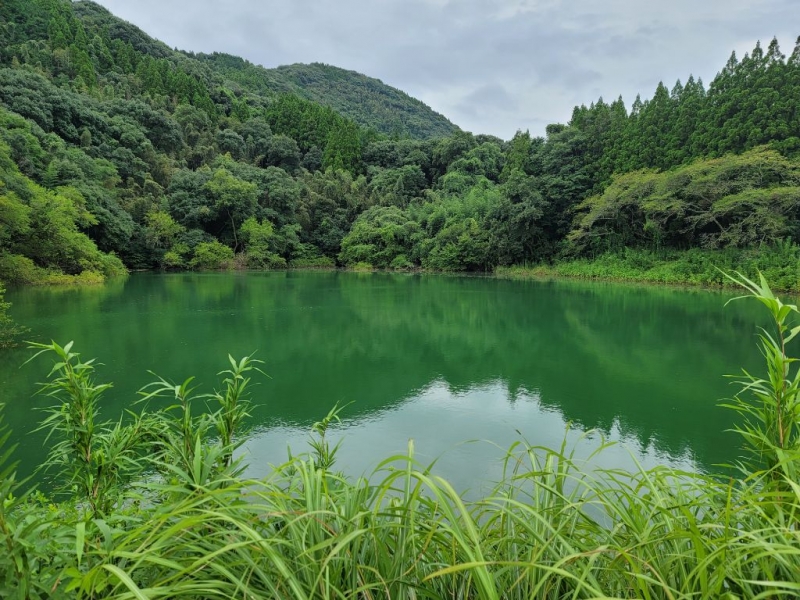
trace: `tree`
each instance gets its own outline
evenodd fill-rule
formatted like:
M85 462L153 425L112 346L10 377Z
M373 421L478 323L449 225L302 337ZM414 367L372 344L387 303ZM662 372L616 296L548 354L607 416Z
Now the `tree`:
M225 268L230 265L234 257L234 253L231 248L215 240L211 242L205 242L201 243L195 248L194 255L189 264L192 269L201 270L215 270Z
M547 250L546 237L541 221L547 207L547 204L539 191L536 179L519 170L513 170L507 177L505 182L501 187L502 198L494 204L487 216L485 227L488 231L492 253L492 263L496 264L507 265L522 261L536 261L542 259Z
M662 173L644 170L617 176L603 194L590 197L577 207L581 214L568 238L586 253L618 250L625 246L640 247L658 251L664 248L711 247L746 247L791 236L797 239L797 212L800 207L800 168L773 150L761 147L738 156L730 155L717 159L699 161L675 170Z
M247 146L243 137L231 129L225 129L218 132L216 136L216 144L221 154L230 154L231 157L238 160L247 154Z
M152 211L146 217L145 237L149 247L155 249L168 249L173 245L176 239L185 229L179 224L175 222L169 213L162 211Z
M327 140L323 154L323 169L345 170L356 176L361 170L361 164L362 148L360 131L354 123L343 120L336 128L331 131Z
M420 197L427 184L426 177L418 165L407 165L402 167L391 169L383 169L374 174L369 186L376 204L393 205L404 207L414 198Z
M397 207L393 206L383 207L376 206L369 209L359 216L352 228L342 241L339 259L344 265L353 265L360 262L364 262L380 268L389 268L392 264L406 266L410 264L408 259L411 249L411 241L419 226Z
M243 224L241 228L241 235L245 249L248 266L259 268L273 268L286 266L286 260L281 257L274 251L276 242L276 234L272 223L267 220L260 221L251 216Z
M278 134L262 141L265 151L262 157L256 161L258 165L264 168L271 166L283 169L288 173L293 173L299 166L301 157L300 150L297 143L291 138L287 136Z
M238 248L237 225L254 214L257 204L257 185L241 180L232 175L228 170L222 168L215 171L204 187L212 200L216 209L226 215L230 223L234 250Z

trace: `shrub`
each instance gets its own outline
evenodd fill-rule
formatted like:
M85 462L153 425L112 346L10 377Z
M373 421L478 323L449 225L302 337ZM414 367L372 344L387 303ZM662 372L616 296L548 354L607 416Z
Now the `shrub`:
M0 253L0 279L15 285L34 285L40 283L46 276L46 271L36 266L31 259L17 254L4 253Z
M370 272L375 270L375 267L371 264L367 262L358 262L350 266L352 271L361 272Z
M336 265L333 259L323 256L318 257L304 258L297 258L292 260L289 266L293 268L302 269L333 269Z
M98 270L104 277L109 278L124 276L128 274L128 271L120 259L113 253L106 254L102 254L98 257L97 262Z
M404 254L400 254L392 260L390 264L390 268L396 270L411 270L415 268L412 262L408 260L407 256Z
M233 250L229 247L217 241L203 242L197 245L195 249L194 254L189 264L192 269L199 270L216 270L228 268L233 260L234 256Z
M171 269L180 269L186 267L187 264L186 257L190 252L188 245L184 243L176 243L163 255L162 262L164 268Z

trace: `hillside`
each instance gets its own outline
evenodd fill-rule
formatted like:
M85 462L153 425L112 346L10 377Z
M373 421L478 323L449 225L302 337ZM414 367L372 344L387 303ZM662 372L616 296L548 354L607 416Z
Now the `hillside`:
M661 83L650 100L636 99L629 113L621 99L577 107L569 124L549 125L545 139L519 132L511 141L459 131L438 139L417 139L383 134L307 97L327 87L391 115L391 93L372 80L321 64L266 70L228 55L197 56L173 50L93 3L61 0L7 0L0 5L0 278L5 284L38 283L77 277L92 282L126 268L197 269L336 265L445 271L487 271L499 266L642 252L662 259L674 252L725 253L725 265L778 269L780 286L795 288L800 236L800 112L800 46L787 59L774 41L728 63L708 87L691 76L670 91ZM689 280L693 269L713 273L721 255L702 255L678 275Z
M269 69L254 65L243 59L222 53L194 55L195 57L212 65L217 72L248 89L263 93L290 93L331 108L360 125L390 136L422 139L446 137L457 131L458 127L420 101L378 80L356 72L320 63L306 64L296 64Z
M458 127L420 101L378 80L356 72L318 63L308 65L298 64L270 69L255 65L244 59L224 53L196 54L189 52L176 52L131 24L117 18L104 8L92 2L83 1L75 3L75 12L88 27L105 29L110 37L129 39L135 49L156 58L170 58L175 61L181 61L183 57L208 66L208 75L230 88L241 88L264 98L270 98L283 94L292 94L333 109L361 126L388 135L421 139L446 137L456 131Z
M190 69L219 84L234 89L240 88L266 100L282 94L293 94L332 109L363 127L388 135L421 139L446 137L456 131L458 127L420 101L378 80L356 72L318 63L307 65L298 64L270 69L255 65L242 58L222 53L196 54L189 52L176 52L163 43L152 38L137 27L116 17L105 8L90 1L74 2L74 11L88 29L105 31L111 39L124 39L130 42L135 50L157 59L167 59L187 65L193 64Z

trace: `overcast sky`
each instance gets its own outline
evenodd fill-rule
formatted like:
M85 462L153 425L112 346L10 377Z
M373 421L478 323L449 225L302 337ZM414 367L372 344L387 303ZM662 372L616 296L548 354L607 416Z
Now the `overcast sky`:
M765 47L776 36L785 55L790 54L800 30L797 0L251 0L97 0L117 15L173 47L200 52L220 51L238 55L266 67L297 63L321 62L365 73L422 100L465 130L510 138L518 128L540 135L548 123L569 121L573 106L602 98L611 101L621 94L628 107L638 93L650 98L661 79L671 89L677 78L685 81L689 74L701 77L707 86L735 49L739 58L760 40Z

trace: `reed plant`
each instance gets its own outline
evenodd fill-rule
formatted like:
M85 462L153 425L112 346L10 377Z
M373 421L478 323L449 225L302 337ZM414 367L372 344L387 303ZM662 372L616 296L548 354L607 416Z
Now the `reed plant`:
M502 478L486 496L471 502L415 457L413 442L405 453L383 459L368 477L351 479L334 470L335 452L324 435L339 416L336 407L313 428L311 453L296 456L258 480L243 479L239 461L230 458L246 408L241 404L252 363L232 360L216 402L223 413L192 411L200 399L188 381L176 386L160 378L142 392L146 398L168 397L173 402L162 415L140 418L130 431L148 452L135 460L141 469L121 472L112 488L114 502L96 510L82 483L73 496L55 503L35 493L22 498L7 466L0 491L6 500L0 512L1 566L6 596L24 598L62 597L128 599L290 598L307 599L581 599L598 598L694 599L794 598L800 596L800 486L796 480L797 455L796 373L785 347L798 330L788 319L798 311L778 301L763 280L757 285L736 275L737 280L772 312L778 330L761 334L768 374L762 378L744 374L741 392L729 405L744 417L738 431L751 451L734 477L682 472L671 468L599 469L577 459L566 443L554 450L520 442L508 449ZM53 345L42 349L57 354L54 387L44 388L65 402L64 415L47 421L60 452L74 457L87 448L106 448L98 439L116 427L72 416L79 406L96 408L103 387L90 380L91 371L70 350ZM69 482L86 479L85 466L60 463ZM124 473L138 473L120 486Z
M748 455L742 466L747 473L757 471L762 467L771 473L772 478L784 488L786 483L800 481L800 382L800 370L797 366L798 359L788 355L787 345L800 333L800 327L797 323L798 309L796 305L784 303L775 296L762 274L757 283L738 273L728 277L748 291L748 297L757 299L766 307L771 318L771 330L763 329L759 335L760 349L766 363L767 373L763 377L744 371L739 379L741 390L726 406L740 414L743 422L736 430L745 443L744 448Z

